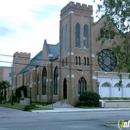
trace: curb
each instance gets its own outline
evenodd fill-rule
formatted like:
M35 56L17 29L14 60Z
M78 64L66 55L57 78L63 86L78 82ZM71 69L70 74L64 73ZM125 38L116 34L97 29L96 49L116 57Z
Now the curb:
M73 112L98 112L111 111L130 111L130 108L114 109L115 108L103 109L74 109L76 108L72 109L67 108L55 109L54 107L54 110L33 110L30 112L41 113L60 113Z

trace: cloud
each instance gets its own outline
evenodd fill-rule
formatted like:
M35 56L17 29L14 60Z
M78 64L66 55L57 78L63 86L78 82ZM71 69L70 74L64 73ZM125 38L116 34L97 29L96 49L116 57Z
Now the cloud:
M15 35L16 33L16 31L15 30L11 30L11 28L7 27L2 27L4 26L1 27L0 25L0 36L5 37L10 37Z
M47 39L47 42L51 44L55 44L59 42L59 26L60 14L60 10L70 2L70 0L19 0L3 0L0 4L0 43L2 43L2 45L0 49L1 54L4 54L13 55L16 51L21 52L30 52L32 57L37 54L40 50L42 50L44 39ZM84 3L92 5L92 0L86 2L86 0L72 0L80 3ZM7 61L11 61L13 60L9 60Z
M55 8L57 7L53 8L52 6L44 5L39 6L37 5L35 6L40 8L31 10L34 15L36 20L41 20L52 17L56 17L59 16L60 8ZM57 14L58 12L58 16Z
M34 28L28 23L24 22L18 26L22 29L28 30L32 30Z
M6 19L8 18L1 17L0 20L0 36L5 37L9 37L13 36L17 33L16 30L14 30L12 25L9 24L11 23L7 21L10 21Z

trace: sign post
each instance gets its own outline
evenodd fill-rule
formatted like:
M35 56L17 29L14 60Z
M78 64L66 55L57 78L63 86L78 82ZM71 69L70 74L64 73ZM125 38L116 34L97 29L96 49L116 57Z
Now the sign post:
M50 90L51 88L52 100L52 110L53 108L53 90L54 86L49 86Z

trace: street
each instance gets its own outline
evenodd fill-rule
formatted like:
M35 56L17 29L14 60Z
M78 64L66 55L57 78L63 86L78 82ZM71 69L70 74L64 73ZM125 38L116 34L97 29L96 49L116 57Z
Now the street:
M56 113L36 113L20 111L18 110L1 107L0 108L0 130L119 130L117 126L117 123L119 119L129 120L130 118L130 111L115 111L95 112L76 112ZM123 128L126 130L130 129L130 128Z

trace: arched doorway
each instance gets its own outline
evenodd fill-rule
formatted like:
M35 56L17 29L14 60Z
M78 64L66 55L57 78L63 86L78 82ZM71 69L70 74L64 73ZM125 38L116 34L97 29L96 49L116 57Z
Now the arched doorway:
M63 99L67 99L67 81L65 77L63 84Z
M58 93L58 67L56 65L54 73L54 95L57 95Z

